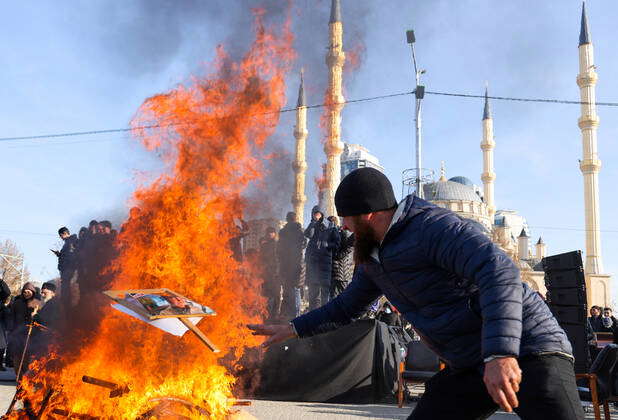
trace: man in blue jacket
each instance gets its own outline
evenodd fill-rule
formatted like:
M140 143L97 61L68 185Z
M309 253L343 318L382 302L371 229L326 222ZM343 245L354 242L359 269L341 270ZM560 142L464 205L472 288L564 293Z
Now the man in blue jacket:
M485 419L500 407L509 412L513 410L523 419L580 420L584 417L575 382L571 344L546 305L521 279L515 265L475 224L415 196L408 196L398 206L391 184L381 172L371 168L363 168L354 171L344 178L336 191L335 204L345 226L354 232L357 267L353 281L343 293L326 305L294 319L289 325L249 325L255 334L270 336L265 345L293 337L306 337L331 330L348 323L361 314L370 303L383 294L410 322L426 344L449 366L427 382L424 394L408 419Z

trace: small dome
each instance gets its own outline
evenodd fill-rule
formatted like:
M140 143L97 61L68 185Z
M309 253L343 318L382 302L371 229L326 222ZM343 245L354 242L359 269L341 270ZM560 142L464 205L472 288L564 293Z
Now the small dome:
M449 181L455 182L461 184L472 187L473 186L474 186L473 182L468 178L463 176L456 176L449 179Z
M474 190L475 189L461 183L456 182L450 181L442 181L422 185L426 201L462 201L483 202Z

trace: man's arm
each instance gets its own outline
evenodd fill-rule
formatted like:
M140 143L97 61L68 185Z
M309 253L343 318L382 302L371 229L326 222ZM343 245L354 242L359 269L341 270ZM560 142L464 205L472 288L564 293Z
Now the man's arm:
M269 345L295 336L300 337L307 337L332 330L349 323L361 314L368 306L372 302L382 294L381 290L367 276L362 274L362 267L355 271L354 278L350 284L341 294L324 306L309 312L296 318L288 325L260 325L252 324L247 327L254 331L253 335L260 335L271 336L263 345Z
M381 291L369 277L364 272L363 267L357 267L353 278L349 286L339 295L334 299L322 307L315 309L292 320L292 323L299 337L307 337L333 330L349 323L355 318L361 315L372 302L382 295Z
M487 236L471 223L462 220L452 212L441 211L428 216L422 221L421 232L421 243L431 261L440 267L474 283L479 287L479 299L483 326L482 331L482 358L486 359L495 356L519 356L522 327L522 287L519 271L509 257L492 242Z

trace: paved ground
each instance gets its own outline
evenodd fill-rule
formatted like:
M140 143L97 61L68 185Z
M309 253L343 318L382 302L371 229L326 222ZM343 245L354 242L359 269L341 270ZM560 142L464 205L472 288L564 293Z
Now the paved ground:
M383 404L369 405L325 404L294 402L256 401L254 400L251 407L242 407L245 411L261 420L344 420L361 419L368 420L401 419L406 420L412 410L412 406L406 406L400 409L395 405L381 405ZM490 420L517 420L520 418L511 414L502 413L492 416Z
M412 410L413 405L408 405L400 409L396 405L380 404L360 405L354 404L329 404L298 402L282 402L263 400L253 400L250 407L240 407L243 413L251 416L241 415L237 416L238 420L250 419L252 416L260 420L350 420L355 419L370 420L401 419L405 420ZM15 391L15 382L10 382L11 372L0 372L0 415L4 414L10 403ZM491 420L519 420L518 416L505 413L498 413L491 417ZM612 419L618 419L618 413L612 413ZM588 413L587 418L591 419L595 417Z

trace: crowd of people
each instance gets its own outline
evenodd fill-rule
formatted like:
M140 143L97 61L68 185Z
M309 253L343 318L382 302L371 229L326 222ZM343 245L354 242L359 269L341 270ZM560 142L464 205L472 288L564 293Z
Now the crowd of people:
M613 334L614 342L618 343L618 320L613 315L613 310L609 307L602 307L595 305L590 308L590 316L588 319L592 332L597 333L609 333Z
M87 227L80 228L78 235L71 234L68 228L63 227L57 232L64 243L60 251L52 250L58 257L58 269L60 274L61 292L64 307L76 306L81 296L104 290L109 283L110 275L105 273L105 269L113 258L115 253L114 244L117 236L117 232L109 221L100 221L92 220Z
M317 206L312 209L310 224L304 229L298 221L295 212L289 212L286 216L286 224L278 231L273 227L267 228L265 236L261 238L258 250L247 250L246 254L249 258L253 256L257 257L262 268L263 294L268 300L268 314L271 319L291 319L299 314L303 306L301 302L303 298L308 302L309 309L320 307L343 291L351 280L354 268L353 253L354 237L351 232L340 227L337 218L333 216L325 217L323 211Z
M11 297L11 292L5 281L0 278L0 300L2 304L0 308L0 371L6 371L6 366L13 367L17 370L20 365L24 342L31 324L45 329L54 327L58 321L59 309L56 300L57 285L53 282L46 282L40 287L35 286L33 282L26 282L22 287L19 294Z
M31 282L26 282L16 296L12 296L10 289L4 280L0 279L0 301L2 305L0 309L0 370L6 370L5 366L12 366L18 371L23 358L25 363L21 370L26 370L29 358L36 357L38 351L43 351L49 338L58 330L63 319L67 317L70 309L78 305L81 297L87 300L88 294L100 292L105 289L111 276L106 270L115 252L114 245L117 233L110 222L92 220L87 227L82 227L77 235L71 233L67 227L61 227L57 233L64 243L60 250L50 250L58 257L59 280L44 283L40 288ZM30 342L27 354L23 353L27 338Z

